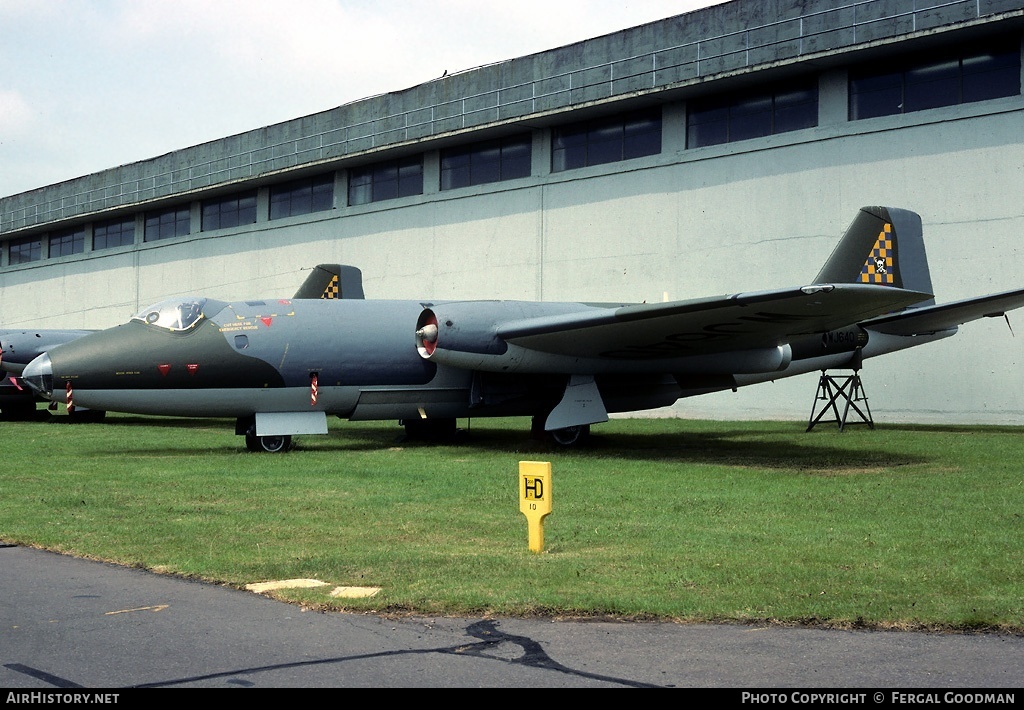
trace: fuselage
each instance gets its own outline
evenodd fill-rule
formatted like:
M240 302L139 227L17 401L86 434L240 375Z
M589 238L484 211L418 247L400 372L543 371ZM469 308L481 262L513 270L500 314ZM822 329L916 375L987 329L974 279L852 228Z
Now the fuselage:
M204 299L184 299L144 309L126 325L87 335L55 348L28 366L25 379L47 397L90 409L155 415L247 418L264 412L318 412L350 419L391 419L529 415L547 412L562 398L571 371L558 369L565 358L553 358L554 368L529 372L473 369L434 362L419 351L416 333L424 309L432 305L418 301L358 300L264 300L227 303ZM869 343L869 334L855 325L841 331L803 335L777 347L781 355L761 372L731 369L732 362L747 361L722 353L718 370L703 360L699 370L686 371L685 360L666 359L660 372L647 353L633 367L617 358L619 370L596 374L596 383L608 412L634 411L668 405L685 397L848 364L856 348L866 357L921 343L920 339L884 337ZM518 304L514 302L484 302L480 313L493 309L496 319L519 309L553 313L601 307L581 304Z
M6 329L0 331L0 370L19 376L26 365L41 354L59 345L82 337L94 331L82 330L26 330Z

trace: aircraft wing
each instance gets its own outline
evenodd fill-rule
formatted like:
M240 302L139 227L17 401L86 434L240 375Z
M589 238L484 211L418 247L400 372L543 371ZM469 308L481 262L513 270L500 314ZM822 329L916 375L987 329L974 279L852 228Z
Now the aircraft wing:
M884 286L864 284L820 284L811 286L657 304L641 304L530 318L498 325L497 335L507 342L535 351L578 357L610 357L616 359L647 359L678 356L687 352L704 354L779 345L793 335L833 330L930 299L930 294Z
M979 297L971 298L939 305L910 309L902 313L878 317L862 322L862 326L881 333L908 336L951 329L959 325L984 317L996 317L1004 315L1008 311L1024 306L1024 288Z

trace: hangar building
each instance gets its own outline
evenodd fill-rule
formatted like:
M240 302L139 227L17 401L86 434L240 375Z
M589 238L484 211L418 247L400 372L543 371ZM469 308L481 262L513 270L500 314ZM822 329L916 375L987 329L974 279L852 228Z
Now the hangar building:
M170 296L193 292L224 300L291 295L314 263L346 263L362 268L366 297L653 302L799 285L814 277L860 206L880 204L908 208L921 214L938 303L1024 286L1024 104L1021 92L1023 0L737 0L585 41L452 74L424 84L0 199L0 322L4 327L97 328L123 323L133 312ZM982 319L951 339L867 362L861 373L876 420L1024 423L1024 337L1014 338L1003 319ZM809 376L681 401L661 414L739 419L808 416L817 382ZM1010 322L1024 336L1024 319Z

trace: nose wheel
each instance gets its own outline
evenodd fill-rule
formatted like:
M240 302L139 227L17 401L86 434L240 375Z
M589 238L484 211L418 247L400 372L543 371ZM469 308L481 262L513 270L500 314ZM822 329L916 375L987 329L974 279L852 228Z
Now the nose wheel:
M246 434L245 438L247 450L254 452L275 453L280 453L288 451L291 447L292 441L292 437L287 435L271 436L258 436L254 434Z
M277 435L257 436L255 416L239 418L236 422L235 435L244 435L247 450L251 452L276 453L288 452L292 447L292 437L288 435Z

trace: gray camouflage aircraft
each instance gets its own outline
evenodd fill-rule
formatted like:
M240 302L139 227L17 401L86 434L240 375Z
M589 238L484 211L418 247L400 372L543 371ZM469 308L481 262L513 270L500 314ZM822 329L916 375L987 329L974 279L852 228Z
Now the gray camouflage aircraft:
M0 415L8 419L27 419L35 415L38 396L34 390L23 385L19 377L26 365L44 352L60 344L76 339L94 331L84 330L34 330L0 329ZM85 410L80 410L79 417L83 417Z
M36 391L22 382L20 376L28 363L56 346L95 332L95 330L48 330L0 329L0 415L7 419L30 419L36 415L36 402L40 397ZM353 297L362 297L360 272L350 267L337 267L330 273L316 269L292 298L298 299L311 298L321 298L329 289L336 288L339 277L346 282L346 291ZM90 410L78 405L69 412L71 419L84 422L101 420L106 412L102 410Z
M919 215L898 208L862 208L817 276L804 286L655 304L605 304L504 301L400 301L363 299L357 268L320 265L299 292L321 298L227 302L195 297L172 299L142 310L127 324L76 339L39 356L24 369L23 378L42 395L71 406L144 414L235 418L249 449L275 452L290 449L292 435L327 433L327 414L354 420L399 419L410 436L439 436L454 431L456 418L529 415L560 444L574 444L610 413L662 407L683 398L826 369L860 367L861 360L952 336L959 324L1024 306L1024 288L940 305L934 303Z

